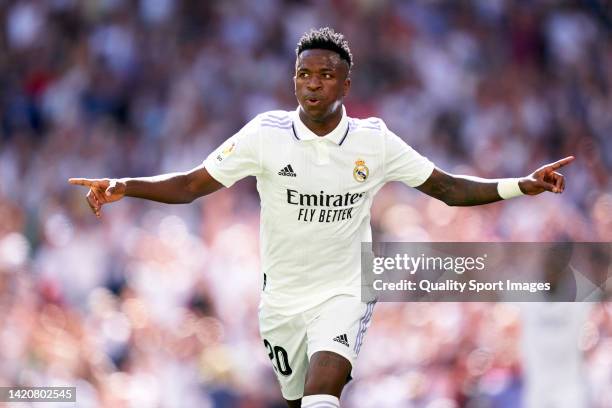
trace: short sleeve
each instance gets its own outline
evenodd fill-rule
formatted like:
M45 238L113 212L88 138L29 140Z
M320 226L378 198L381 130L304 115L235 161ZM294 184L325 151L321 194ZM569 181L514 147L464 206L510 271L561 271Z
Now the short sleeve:
M246 125L238 132L227 140L209 155L204 162L205 167L211 176L226 187L229 187L238 181L248 176L255 176L261 173L261 156L259 126L259 117L258 116Z
M435 165L428 159L420 154L407 144L400 138L392 132L384 127L385 136L385 182L396 181L400 181L411 187L417 187L424 183L433 172Z

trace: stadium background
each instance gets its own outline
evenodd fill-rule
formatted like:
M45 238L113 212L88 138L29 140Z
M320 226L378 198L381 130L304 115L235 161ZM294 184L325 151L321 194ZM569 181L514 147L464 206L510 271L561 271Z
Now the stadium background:
M377 240L436 241L612 241L612 40L611 1L337 1L292 1L51 0L0 2L0 384L77 384L79 406L125 406L282 407L279 391L257 329L257 304L261 282L258 270L258 199L252 179L189 205L171 206L130 199L104 208L101 220L94 218L83 198L86 190L68 186L67 177L141 176L188 169L200 163L210 151L260 111L295 107L291 80L296 40L308 28L329 25L346 34L356 60L352 90L346 104L350 116L381 116L393 130L444 170L487 177L520 176L542 164L573 153L579 159L565 170L569 183L562 197L549 194L476 208L450 208L401 185L389 185L379 193L373 211L373 227ZM353 380L343 399L347 407L516 407L525 385L520 341L521 313L515 304L379 304ZM612 307L605 303L591 305L577 345L585 360L585 377L596 408L612 402Z

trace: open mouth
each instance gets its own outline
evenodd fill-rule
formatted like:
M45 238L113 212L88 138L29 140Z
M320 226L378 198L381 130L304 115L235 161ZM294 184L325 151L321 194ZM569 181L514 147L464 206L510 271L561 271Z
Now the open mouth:
M320 100L316 98L307 98L306 101L307 104L312 106L316 105L320 103Z

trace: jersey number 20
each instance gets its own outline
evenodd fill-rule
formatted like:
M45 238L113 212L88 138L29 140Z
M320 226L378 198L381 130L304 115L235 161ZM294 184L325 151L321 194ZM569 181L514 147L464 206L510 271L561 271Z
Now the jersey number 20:
M279 346L272 346L268 340L264 339L263 341L265 346L268 350L268 355L272 363L274 370L279 372L281 375L286 376L291 375L292 371L288 359L288 355L285 349ZM273 361L276 360L276 363Z

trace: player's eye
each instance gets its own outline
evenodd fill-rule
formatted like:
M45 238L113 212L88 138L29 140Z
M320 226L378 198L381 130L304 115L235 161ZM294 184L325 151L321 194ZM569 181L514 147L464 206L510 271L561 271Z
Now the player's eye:
M300 72L299 74L298 72L298 77L301 78L305 78L309 77L309 74L305 72Z
M333 76L332 75L328 73L324 73L323 76L324 79L331 79Z

